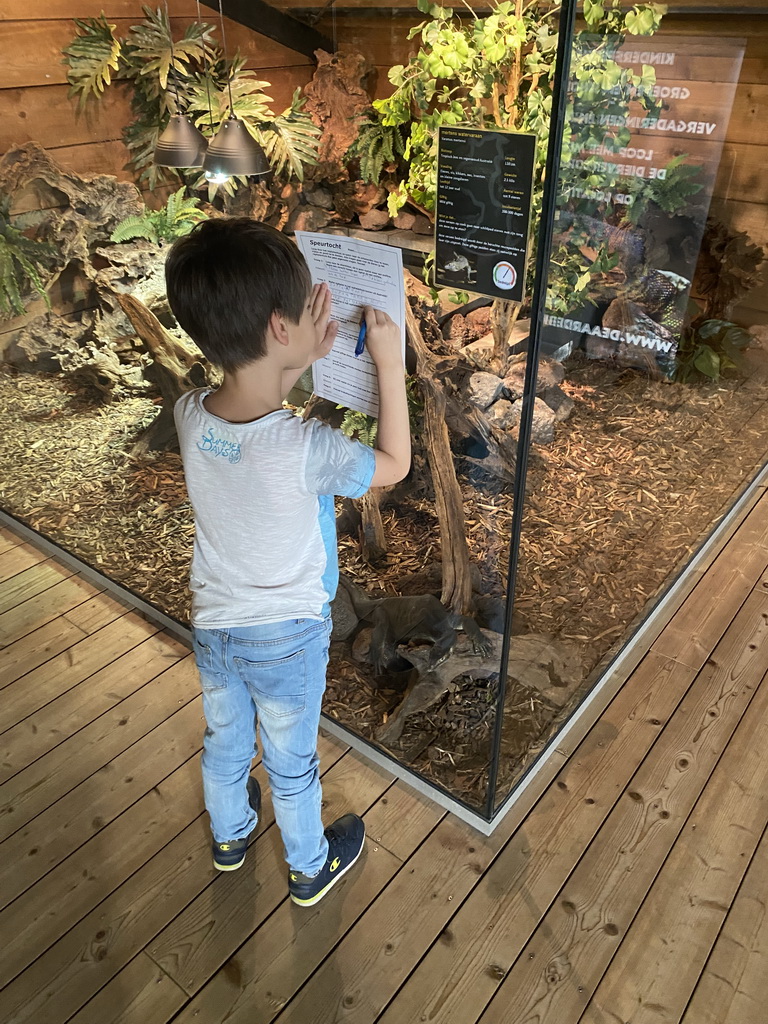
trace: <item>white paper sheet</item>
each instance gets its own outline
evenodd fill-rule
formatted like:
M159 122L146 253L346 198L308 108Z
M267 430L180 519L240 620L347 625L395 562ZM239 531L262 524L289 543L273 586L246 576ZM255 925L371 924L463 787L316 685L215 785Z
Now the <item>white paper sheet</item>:
M330 354L313 364L313 385L316 395L374 417L378 416L378 392L375 366L366 349L358 358L353 354L358 338L363 307L369 305L386 312L400 328L403 357L405 352L405 293L401 250L396 247L335 235L296 231L296 241L309 266L313 283L327 283L332 293L332 319L339 323L338 335Z

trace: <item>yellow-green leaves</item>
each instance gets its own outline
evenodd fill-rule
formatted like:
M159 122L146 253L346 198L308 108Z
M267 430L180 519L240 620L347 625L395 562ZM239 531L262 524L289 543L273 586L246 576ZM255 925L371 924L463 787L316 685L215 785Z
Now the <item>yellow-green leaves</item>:
M121 53L121 44L114 34L116 26L108 23L103 13L98 18L74 19L78 34L69 46L62 51L64 55L63 63L68 65L67 79L70 84L69 97L79 95L78 108L83 109L90 95L99 97L112 80L112 71L118 71Z

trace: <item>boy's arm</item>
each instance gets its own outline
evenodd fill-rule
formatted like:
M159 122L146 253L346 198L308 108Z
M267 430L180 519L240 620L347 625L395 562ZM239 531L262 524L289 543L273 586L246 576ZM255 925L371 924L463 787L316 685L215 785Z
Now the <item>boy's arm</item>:
M378 382L379 402L379 412L375 456L376 461L371 486L384 486L396 483L403 479L409 471L411 459L411 441L405 382L405 371L402 360L400 330L387 314L366 306L366 346L376 366Z

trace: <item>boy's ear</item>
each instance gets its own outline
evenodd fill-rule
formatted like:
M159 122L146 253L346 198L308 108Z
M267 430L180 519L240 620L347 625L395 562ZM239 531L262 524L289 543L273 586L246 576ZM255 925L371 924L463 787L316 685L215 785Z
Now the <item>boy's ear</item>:
M285 345L289 345L289 336L284 317L278 311L273 311L269 320L269 327L276 340L281 344Z

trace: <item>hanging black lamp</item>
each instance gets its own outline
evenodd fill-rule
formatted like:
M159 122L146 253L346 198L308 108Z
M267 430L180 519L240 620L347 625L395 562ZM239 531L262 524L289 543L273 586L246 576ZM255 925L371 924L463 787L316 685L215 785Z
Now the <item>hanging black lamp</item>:
M263 149L250 133L244 122L234 115L230 76L227 84L229 95L230 116L222 122L216 135L209 144L203 163L203 168L208 179L214 182L221 182L232 176L264 176L270 173L271 167ZM224 54L226 59L226 37L223 17L222 0L218 1Z
M263 149L253 137L242 120L232 116L223 121L216 136L210 143L203 162L203 167L208 177L216 179L238 175L253 176L263 176L269 173L271 168Z
M177 167L198 167L202 165L208 144L206 139L187 117L179 113L172 114L168 124L157 140L154 152L154 161L158 166ZM165 12L169 27L171 58L169 74L173 78L177 112L180 108L178 82L174 76L174 62L173 43L168 6L168 0L165 0Z
M202 166L208 145L206 138L190 121L185 115L173 114L167 126L157 141L154 153L154 161L157 165L169 167L197 167Z

